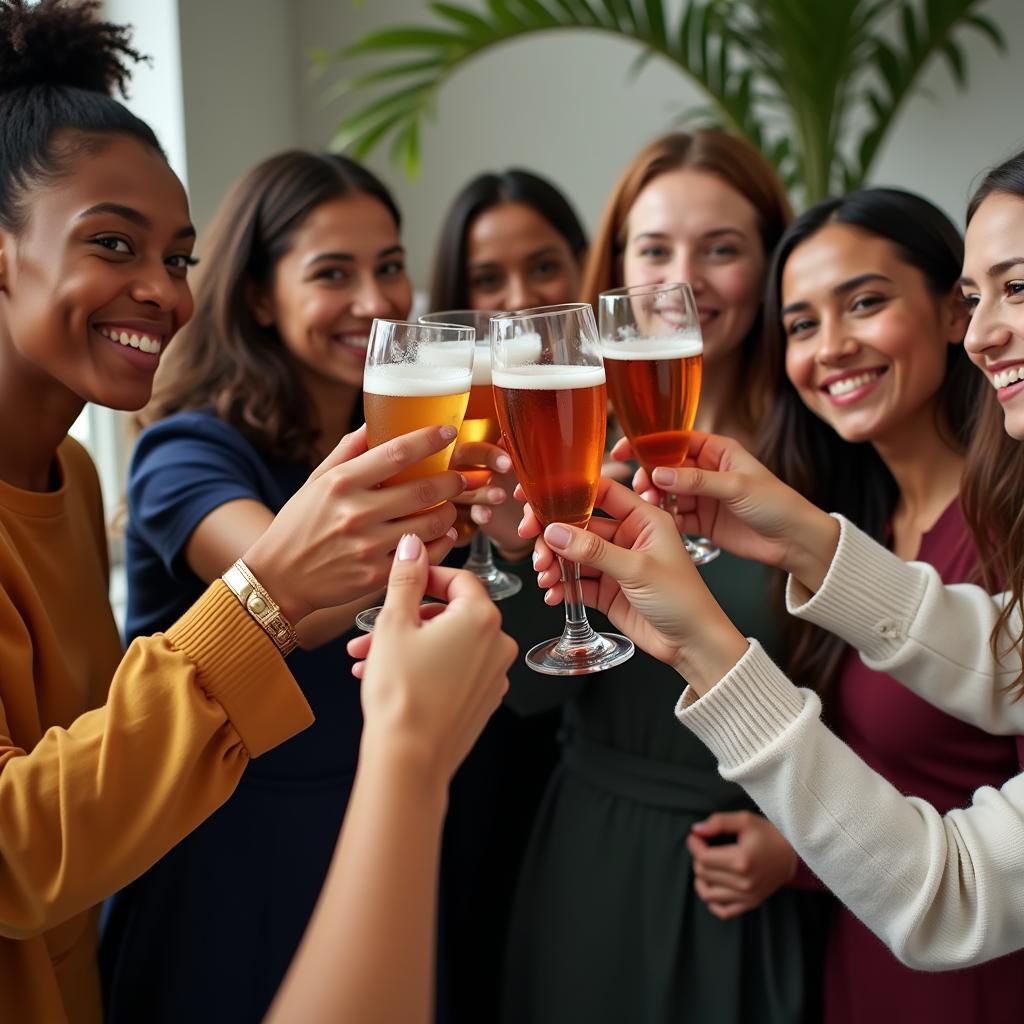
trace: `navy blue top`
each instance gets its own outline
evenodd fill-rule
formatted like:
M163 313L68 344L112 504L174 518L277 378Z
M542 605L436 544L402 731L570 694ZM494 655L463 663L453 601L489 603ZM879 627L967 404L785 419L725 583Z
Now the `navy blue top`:
M261 1020L285 972L313 908L331 858L353 780L362 722L358 684L351 675L345 635L312 651L295 650L288 663L316 717L313 726L250 763L230 800L143 876L114 898L104 933L101 953L108 1021L119 1024L146 1022L255 1022ZM138 440L129 471L126 549L128 588L127 639L167 629L207 587L187 566L182 551L193 530L214 508L236 499L255 499L276 513L309 476L309 465L260 453L237 430L206 411L178 414L147 429Z

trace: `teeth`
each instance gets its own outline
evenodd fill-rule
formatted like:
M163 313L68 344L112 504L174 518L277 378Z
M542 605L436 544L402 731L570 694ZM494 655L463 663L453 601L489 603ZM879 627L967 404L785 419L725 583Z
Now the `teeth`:
M159 338L145 334L135 334L101 326L96 329L104 336L126 347L131 347L150 354L158 354L162 348L162 342Z
M992 381L995 388L999 389L1007 387L1015 383L1024 378L1024 364L1006 369L993 375Z
M873 370L829 384L827 388L828 392L831 396L840 396L851 392L875 379L880 376L882 371L878 370Z

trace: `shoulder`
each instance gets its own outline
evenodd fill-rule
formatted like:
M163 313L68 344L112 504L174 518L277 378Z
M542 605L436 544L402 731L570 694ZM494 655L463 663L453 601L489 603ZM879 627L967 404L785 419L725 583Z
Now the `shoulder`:
M99 495L100 491L99 477L94 463L89 453L83 445L71 436L67 436L58 448L58 456L65 479L65 485L70 489L78 490L87 489Z
M140 474L168 467L178 472L187 471L189 467L231 466L258 472L265 460L238 429L220 419L211 411L190 411L177 414L146 428L136 441L129 469L129 478L134 479Z

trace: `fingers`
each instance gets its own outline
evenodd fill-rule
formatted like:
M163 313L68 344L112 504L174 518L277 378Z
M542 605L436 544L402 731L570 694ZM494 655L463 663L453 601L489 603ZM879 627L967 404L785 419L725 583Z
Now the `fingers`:
M496 445L483 441L477 442L465 442L457 445L453 452L451 464L454 469L474 469L483 466L499 473L509 473L512 468L512 460L506 452Z
M633 552L608 541L595 532L561 524L552 524L544 530L544 540L555 553L581 565L597 569L618 581L630 575L637 563L637 555ZM633 498L633 494L624 488L619 488Z
M433 508L443 502L453 501L464 493L465 481L461 474L453 471L447 471L368 492L367 504L363 507L370 510L373 521L382 522L401 519Z
M728 920L738 916L750 908L747 901L729 890L706 885L699 879L695 879L694 888L700 898L705 902L710 912L720 919Z
M420 625L419 605L423 598L429 572L436 571L429 568L426 551L422 541L414 533L407 533L400 539L389 577L383 607L375 628L377 632L395 625Z
M739 474L731 472L722 472L695 467L678 469L666 467L657 467L652 474L652 481L661 491L692 496L710 497L722 501L727 501L737 496L741 486Z
M740 851L735 843L717 846L712 846L692 831L685 842L694 860L695 866L699 864L702 870L706 871L710 870L742 875L750 870L750 856Z
M498 486L485 486L472 490L467 490L463 492L454 499L455 503L464 506L494 506L502 504L506 501L508 496L506 490Z
M525 539L529 539L537 537L541 534L541 525L534 512L531 505L528 502L523 505L523 517L518 529L519 535ZM519 494L520 488L516 489L516 497Z
M377 446L350 460L344 467L348 481L357 488L371 488L386 481L405 468L441 451L453 442L458 433L453 426L422 428ZM336 448L321 467L325 471L339 465Z
M345 435L330 454L310 475L310 480L315 480L330 468L347 462L368 450L366 425L364 422L357 430Z
M737 812L716 812L703 821L694 823L692 831L705 838L725 834L736 835L749 825L751 816L746 810Z
M426 548L428 561L432 566L439 565L451 551L458 539L458 531L450 527L444 535L427 543Z
M610 452L611 457L618 461L626 462L635 460L635 453L630 442L627 438L623 437L618 440L612 448Z

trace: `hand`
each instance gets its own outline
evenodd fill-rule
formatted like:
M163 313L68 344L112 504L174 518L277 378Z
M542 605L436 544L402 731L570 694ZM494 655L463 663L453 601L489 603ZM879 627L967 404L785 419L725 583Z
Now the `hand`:
M581 564L584 603L603 612L613 624L653 657L674 666L701 695L729 671L746 650L748 645L718 606L691 561L671 517L615 481L601 479L596 504L613 518L592 518L586 530L559 524L549 525L540 539L540 526L528 504L520 530L523 537L537 537L534 559L539 585L546 590L545 603L556 604L564 598L564 587L554 553Z
M454 448L450 467L463 473L467 479L467 489L454 500L456 505L468 507L477 506L484 509L504 503L509 492L493 481L493 474L509 474L512 469L512 462L507 452L498 446L485 441L461 443Z
M634 476L633 488L647 500L658 503L661 491L678 495L678 524L681 532L707 537L731 553L783 569L793 575L813 592L819 588L834 555L839 537L838 523L777 478L734 439L694 432L688 457L683 469L656 467L651 478L643 468ZM629 458L633 454L627 441L620 441L612 453L618 458Z
M798 864L797 854L774 825L762 816L749 811L715 813L704 821L695 823L686 844L693 859L696 892L716 917L727 920L755 908L794 877ZM736 836L736 843L712 846L707 840L723 834Z
M400 758L412 758L417 768L447 782L466 755L508 689L507 672L518 652L515 642L501 631L501 614L471 573L447 568L429 568L425 548L416 536L402 537L390 575L386 597L373 632L350 640L347 651L358 660L352 671L362 682L362 703L364 715L363 748L383 749ZM430 613L421 616L420 603L425 592L448 602L446 606L430 605Z
M457 536L452 527L457 512L450 500L462 492L465 482L459 473L449 471L383 488L378 486L402 469L440 451L453 441L453 427L425 427L367 451L365 426L345 437L275 517L272 523L243 556L246 564L293 624L315 610L343 604L384 587L393 554L404 532L413 532L426 542L430 561L439 563L449 552Z

